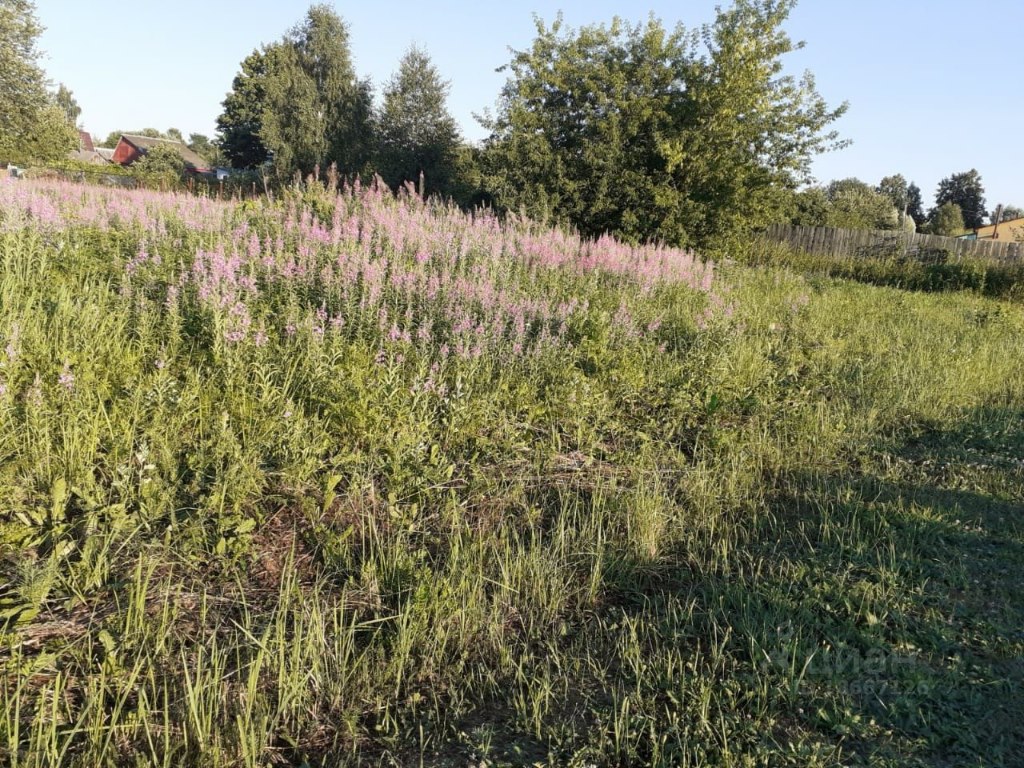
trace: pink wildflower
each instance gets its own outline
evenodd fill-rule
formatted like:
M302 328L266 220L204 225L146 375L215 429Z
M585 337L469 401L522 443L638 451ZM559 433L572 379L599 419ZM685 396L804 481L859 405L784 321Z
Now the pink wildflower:
M68 363L65 363L63 368L58 378L58 384L70 393L73 390L75 382L75 376L71 371Z

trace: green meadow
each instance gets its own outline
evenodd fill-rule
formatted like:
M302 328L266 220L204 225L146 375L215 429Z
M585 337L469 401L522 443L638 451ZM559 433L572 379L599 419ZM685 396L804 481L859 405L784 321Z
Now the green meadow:
M601 241L374 189L288 192L275 201L221 202L168 194L13 180L0 183L0 760L14 768L53 766L1020 766L1024 725L1024 308L969 292L919 293L807 275L735 254L712 265L686 252Z

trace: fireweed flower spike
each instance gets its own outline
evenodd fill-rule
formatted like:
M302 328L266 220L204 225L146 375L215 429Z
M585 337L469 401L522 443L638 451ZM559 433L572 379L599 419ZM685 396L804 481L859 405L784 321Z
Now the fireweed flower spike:
M75 377L70 368L69 364L65 363L58 377L58 384L69 393L74 389L75 383Z

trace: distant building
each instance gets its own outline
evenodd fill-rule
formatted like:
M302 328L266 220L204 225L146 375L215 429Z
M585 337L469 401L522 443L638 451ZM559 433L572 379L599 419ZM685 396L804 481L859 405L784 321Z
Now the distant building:
M1024 218L1018 218L1007 221L1003 221L997 224L992 224L978 228L963 236L963 239L992 240L999 240L1011 242L1018 241L1024 241Z
M90 164L103 165L110 162L110 158L103 155L95 148L91 135L87 131L79 130L79 149L69 152L69 159Z
M168 146L177 151L185 163L186 170L191 173L201 174L210 173L211 169L208 162L180 141L129 134L123 134L114 150L112 157L113 162L123 166L130 166L144 156L150 148L160 145Z

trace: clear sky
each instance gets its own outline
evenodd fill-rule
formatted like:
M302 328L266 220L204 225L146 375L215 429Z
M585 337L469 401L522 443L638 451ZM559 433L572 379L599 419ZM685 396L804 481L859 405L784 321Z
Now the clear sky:
M899 172L922 187L927 206L941 177L975 168L981 173L990 209L1000 202L1024 206L1024 94L1020 82L1024 53L1024 0L990 0L972 3L948 0L801 0L785 27L793 39L806 41L806 48L788 56L787 67L794 75L810 69L824 98L833 105L849 101L850 111L835 125L853 146L818 158L814 173L821 182L854 175L874 185L885 175ZM101 139L114 130L172 127L213 136L220 105L243 58L258 45L275 40L304 16L307 0L140 0L121 6L74 0L36 0L38 20L47 28L40 41L48 77L71 88L81 106L83 126ZM561 10L569 26L606 22L616 15L637 22L652 12L670 26L680 22L691 28L713 19L716 0L619 0L489 0L441 0L413 2L336 0L334 7L349 25L355 67L380 90L411 43L425 47L443 76L451 81L450 108L470 140L485 135L472 116L493 105L506 76L494 70L509 60L508 50L527 48L534 36L533 13L549 21Z

